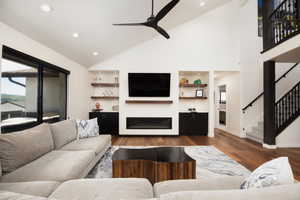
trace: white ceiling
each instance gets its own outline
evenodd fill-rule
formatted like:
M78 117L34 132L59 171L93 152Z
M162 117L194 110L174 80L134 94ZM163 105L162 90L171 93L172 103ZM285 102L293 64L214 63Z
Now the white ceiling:
M0 0L0 21L8 25L64 55L81 64L88 67L111 57L137 44L150 39L158 35L155 31L146 27L120 27L112 26L113 23L141 22L146 20L149 17L151 8L151 0ZM202 0L181 0L177 6L161 21L160 25L167 30L197 17L207 11L215 8L230 1L231 0L205 0L207 4L203 7L199 7ZM155 9L156 13L171 0L155 0ZM45 3L52 5L53 11L49 13L41 12L40 6ZM81 37L73 39L72 34L77 31ZM99 56L93 56L93 51L99 51Z

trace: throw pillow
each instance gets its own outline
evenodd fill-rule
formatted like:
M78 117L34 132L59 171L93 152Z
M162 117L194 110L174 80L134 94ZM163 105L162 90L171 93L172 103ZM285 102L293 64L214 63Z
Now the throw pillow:
M272 186L277 185L292 184L294 183L294 179L292 170L287 157L281 157L267 162L259 167L253 172L251 174L241 185L241 189L260 188Z
M99 135L99 128L97 118L93 118L95 119L87 120L76 120L77 127L78 131L78 138L80 139L85 138L94 137Z

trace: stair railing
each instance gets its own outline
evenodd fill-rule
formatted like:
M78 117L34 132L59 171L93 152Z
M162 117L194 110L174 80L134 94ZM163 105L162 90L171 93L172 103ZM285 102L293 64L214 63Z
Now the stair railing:
M278 135L288 126L300 115L300 82L298 82L294 87L275 103L275 123L277 132L277 136Z
M253 104L257 102L264 94L264 92L261 93L248 104L248 105L243 108L242 109L243 113L245 113L247 109L253 106ZM275 81L275 85L276 84L279 82L284 78L286 78L286 77L291 71L297 67L299 63L297 63L295 64L279 78Z
M271 40L272 44L271 48L285 41L298 34L299 34L300 30L300 0L284 0L284 1L280 3L276 9L270 14L269 18L270 28L272 29Z

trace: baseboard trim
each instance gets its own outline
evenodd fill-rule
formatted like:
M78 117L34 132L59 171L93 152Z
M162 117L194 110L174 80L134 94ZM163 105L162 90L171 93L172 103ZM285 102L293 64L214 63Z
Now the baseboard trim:
M263 143L263 148L270 149L277 149L277 145L270 145Z

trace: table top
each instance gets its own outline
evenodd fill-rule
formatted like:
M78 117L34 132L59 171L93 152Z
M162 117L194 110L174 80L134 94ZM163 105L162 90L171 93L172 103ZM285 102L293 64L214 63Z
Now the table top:
M185 153L184 148L185 147L152 147L154 148L133 149L120 148L113 154L112 158L113 162L115 160L146 160L160 162L170 162L168 163L175 162L184 162L195 161L190 156Z

